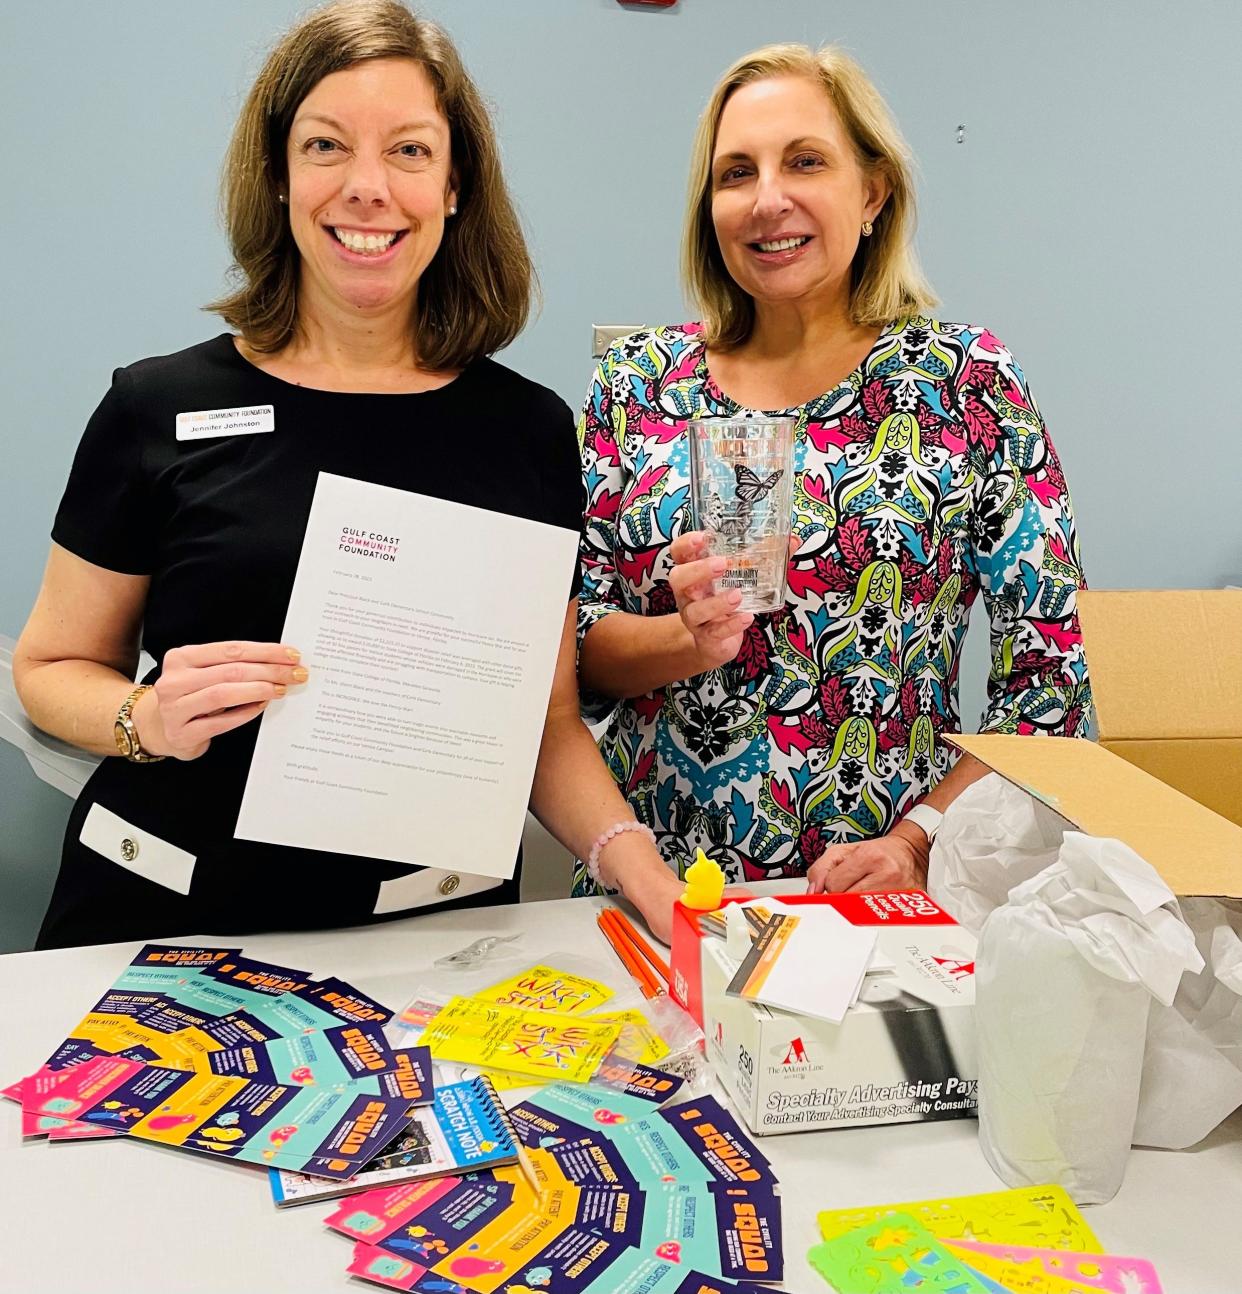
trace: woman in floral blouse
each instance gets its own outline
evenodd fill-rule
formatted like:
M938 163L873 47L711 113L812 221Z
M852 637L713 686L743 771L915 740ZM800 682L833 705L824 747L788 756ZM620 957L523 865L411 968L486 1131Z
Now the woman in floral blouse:
M1062 468L1018 363L987 329L938 321L911 249L914 209L908 154L885 105L858 66L833 49L772 45L740 60L717 85L698 131L683 252L686 278L703 323L644 330L613 345L597 368L580 423L587 496L579 665L585 705L598 719L611 712L603 753L640 819L652 827L669 868L682 873L700 846L736 880L807 874L813 891L921 886L938 812L907 814L917 804L940 812L985 769L953 753L943 735L958 731L958 666L971 606L981 592L991 623L992 657L984 731L1080 736L1088 723L1090 696L1075 605L1082 579L1076 530ZM737 612L738 593L710 591L724 560L707 557L703 533L690 532L687 419L747 409L796 416L794 538L787 609L755 617ZM594 889L580 868L575 893Z

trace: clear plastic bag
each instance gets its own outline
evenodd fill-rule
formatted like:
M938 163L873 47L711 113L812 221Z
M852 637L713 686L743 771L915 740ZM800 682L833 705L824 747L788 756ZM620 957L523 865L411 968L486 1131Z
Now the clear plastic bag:
M609 1055L611 1074L619 1073L616 1063L641 1064L682 1078L679 1098L703 1093L709 1084L701 1030L692 1018L666 994L646 1000L611 954L595 958L578 952L554 951L533 955L519 936L518 940L469 949L439 960L432 969L420 974L413 997L386 1028L391 1042L406 1045L416 1041L436 1011L454 997L472 997L504 984L508 988L497 995L503 1004L530 1010L537 1000L548 1009L595 1022L622 1015L621 1032ZM532 1086L532 1080L518 1075L488 1070L501 1090ZM464 1067L440 1066L452 1078L465 1076ZM605 985L612 993L599 1001L590 986ZM544 971L559 972L560 984L553 984ZM593 1081L610 1081L607 1076L598 1074Z

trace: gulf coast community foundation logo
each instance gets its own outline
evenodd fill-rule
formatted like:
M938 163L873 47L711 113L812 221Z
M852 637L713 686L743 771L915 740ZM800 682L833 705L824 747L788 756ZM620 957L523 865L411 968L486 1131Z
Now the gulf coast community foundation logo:
M356 527L342 527L338 543L338 551L360 557L390 562L395 562L399 551L400 537Z

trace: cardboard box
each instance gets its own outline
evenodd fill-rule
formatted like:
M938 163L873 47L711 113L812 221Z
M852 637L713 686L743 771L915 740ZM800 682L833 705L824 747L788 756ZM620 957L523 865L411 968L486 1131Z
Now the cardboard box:
M703 1026L709 1058L749 1128L758 1135L838 1127L935 1120L971 1116L976 1110L977 1071L973 1027L975 939L921 891L869 894L778 896L789 908L828 903L854 924L878 926L877 960L894 968L869 975L859 998L840 1025L774 1009L725 993L737 964L727 956L723 940L700 929L699 915L678 905L675 909L671 967L673 995Z
M1242 745L1242 591L1185 591L1155 592L1082 592L1078 601L1087 661L1098 713L1100 744L1079 739L1001 735L966 735L947 738L1089 834L1123 840L1158 871L1176 895L1242 898Z

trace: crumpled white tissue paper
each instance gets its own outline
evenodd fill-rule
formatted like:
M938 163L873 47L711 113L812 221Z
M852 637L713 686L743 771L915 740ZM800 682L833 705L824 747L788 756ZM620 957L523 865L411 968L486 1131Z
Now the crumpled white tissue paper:
M1063 839L1057 861L1010 891L1008 901L988 915L981 930L976 973L976 1016L980 1069L980 1145L990 1165L1009 1186L1060 1183L1079 1204L1112 1199L1121 1183L1136 1124L1151 1003L1171 1006L1185 971L1197 973L1205 963L1171 893L1154 869L1123 843L1069 831Z

